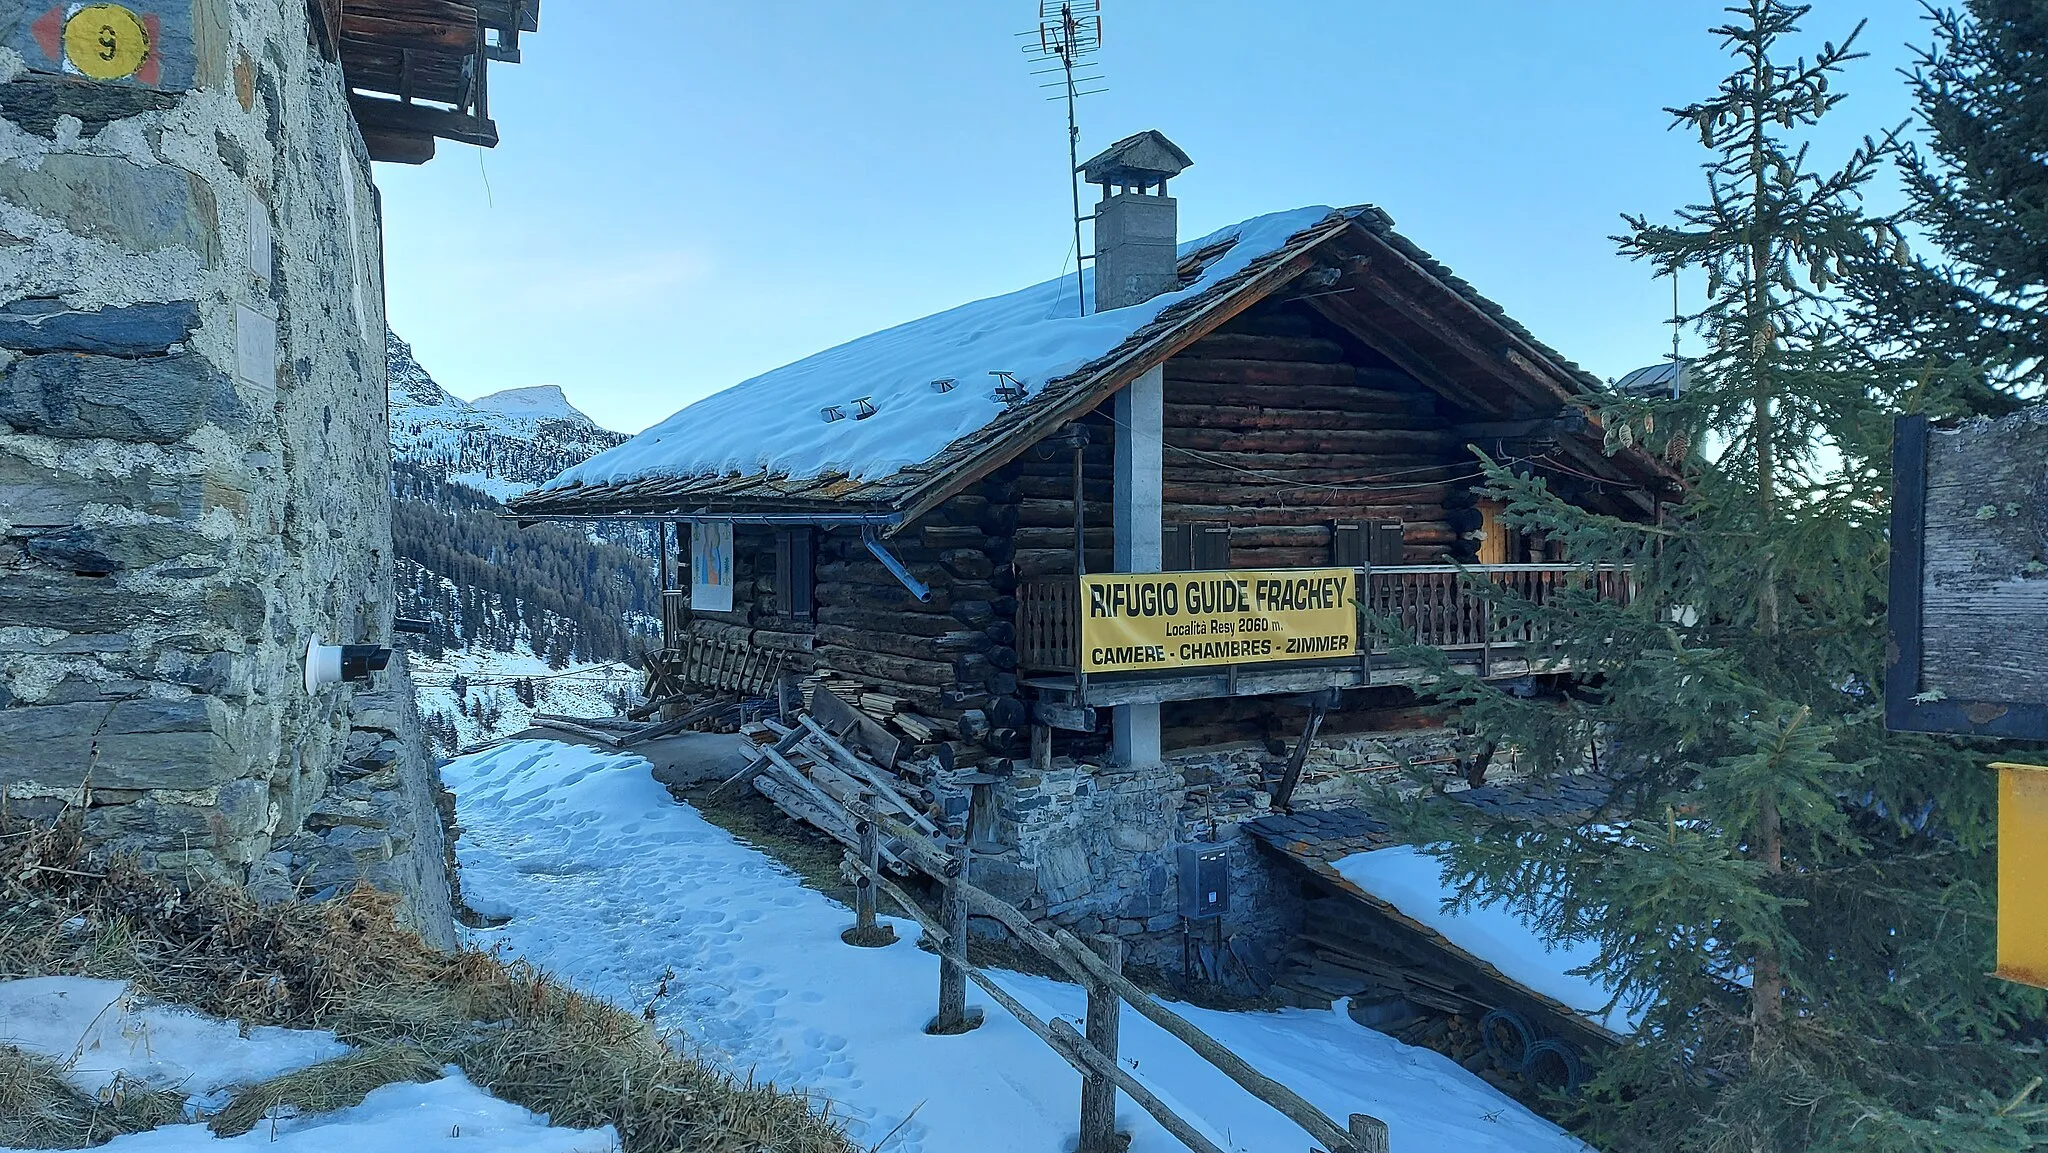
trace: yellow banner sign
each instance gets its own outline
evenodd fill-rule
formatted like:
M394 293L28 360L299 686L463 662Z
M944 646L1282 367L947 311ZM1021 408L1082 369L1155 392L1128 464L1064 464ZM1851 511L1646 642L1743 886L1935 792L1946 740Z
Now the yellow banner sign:
M1179 669L1204 666L1336 658L1356 655L1358 639L1355 570L1345 568L1089 575L1081 578L1081 667L1088 673Z

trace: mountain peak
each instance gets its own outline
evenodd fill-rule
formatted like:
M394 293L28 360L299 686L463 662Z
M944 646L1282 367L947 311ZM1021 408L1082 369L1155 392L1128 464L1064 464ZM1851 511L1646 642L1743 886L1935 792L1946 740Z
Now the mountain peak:
M507 389L471 401L471 407L477 410L495 412L534 419L564 419L595 427L595 422L572 405L558 385L548 384Z
M436 407L463 408L464 403L440 387L418 362L409 344L387 328L388 391L396 407Z

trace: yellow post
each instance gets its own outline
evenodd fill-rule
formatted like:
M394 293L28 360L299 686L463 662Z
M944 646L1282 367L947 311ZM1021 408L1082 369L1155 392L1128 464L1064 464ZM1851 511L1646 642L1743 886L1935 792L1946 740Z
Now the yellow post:
M1998 818L1999 834L1997 949L1997 977L2048 989L2048 766L1996 762L1991 766L2000 773Z

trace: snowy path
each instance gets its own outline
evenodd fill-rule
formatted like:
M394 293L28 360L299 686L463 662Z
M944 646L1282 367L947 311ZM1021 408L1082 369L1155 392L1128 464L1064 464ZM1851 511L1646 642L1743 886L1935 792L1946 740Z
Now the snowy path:
M595 994L637 1009L649 1002L667 969L676 975L659 1017L736 1073L808 1090L852 1120L853 1136L888 1153L1055 1153L1072 1148L1077 1134L1079 1076L999 1007L988 1005L986 1025L963 1037L935 1038L921 1032L934 1007L937 959L913 947L914 924L895 922L902 941L885 949L854 949L837 939L851 913L665 793L639 758L544 741L520 741L457 760L443 770L457 798L463 890L473 908L512 920L473 938L486 948L495 942ZM1395 1153L1456 1149L1476 1153L1581 1153L1585 1147L1437 1053L1402 1045L1335 1012L1227 1013L1184 1008L1193 1022L1337 1118L1364 1111L1388 1121ZM1121 1052L1135 1075L1228 1150L1308 1150L1307 1137L1148 1022L1126 1011ZM1086 998L1076 985L1004 973L1004 985L1034 1012L1079 1020ZM1135 1134L1131 1153L1168 1153L1181 1147L1125 1099L1119 1124Z

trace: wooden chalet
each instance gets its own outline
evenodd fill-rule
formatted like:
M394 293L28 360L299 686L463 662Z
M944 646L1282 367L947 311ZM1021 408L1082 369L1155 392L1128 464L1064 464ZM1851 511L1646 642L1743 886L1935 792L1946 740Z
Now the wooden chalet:
M499 133L489 111L488 66L492 62L518 63L520 34L538 30L538 0L309 0L314 35L325 58L341 63L352 107L372 160L416 164L432 159L438 138L495 148Z
M1083 655L1082 580L1120 571L1349 569L1365 604L1491 677L1528 675L1533 657L1490 619L1460 576L1478 570L1529 595L1589 578L1613 595L1627 594L1626 573L1589 573L1541 541L1517 538L1479 497L1476 449L1529 467L1574 502L1622 517L1652 518L1676 479L1661 462L1636 450L1608 453L1595 415L1604 387L1399 233L1377 207L1325 211L1231 274L1212 275L1230 239L1181 247L1170 272L1180 296L1081 368L1018 388L991 418L922 462L859 477L846 470L798 476L768 468L604 476L602 468L579 470L511 503L520 518L650 518L663 524L664 661L715 650L728 665L825 672L896 700L926 727L1010 753L1100 755L1115 710L1158 708L1153 736L1123 750L1128 757L1229 738L1231 722L1258 737L1262 710L1284 696L1345 694L1419 679L1381 651L1164 670L1089 673ZM736 555L731 611L690 607L688 563L693 525L731 522ZM1110 175L1098 217L1115 201L1163 200L1164 173ZM714 396L639 438L648 442L688 427ZM1155 386L1150 444L1128 395ZM1159 560L1121 561L1131 537L1150 537ZM773 402L776 373L742 386ZM869 381L848 379L839 391L866 404Z

